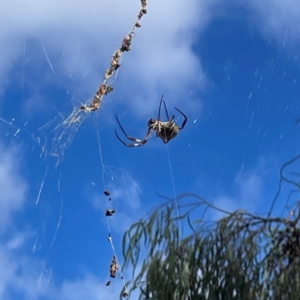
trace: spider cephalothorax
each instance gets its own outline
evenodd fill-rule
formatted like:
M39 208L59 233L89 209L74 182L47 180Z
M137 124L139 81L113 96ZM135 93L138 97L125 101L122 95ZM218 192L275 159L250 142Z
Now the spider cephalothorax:
M148 122L148 131L144 140L141 140L127 135L118 118L116 114L117 121L123 133L124 133L128 140L135 142L136 143L129 144L125 143L118 135L115 129L115 133L117 137L125 146L130 147L143 146L147 142L151 135L153 131L156 131L156 136L162 139L165 144L178 135L179 131L183 129L188 119L186 115L177 108L174 108L180 113L181 113L184 118L184 120L181 126L177 126L175 122L175 118L174 114L170 120L169 116L163 96L162 96L159 107L158 118L157 120L151 118ZM164 122L160 120L161 106L163 102L166 114L168 120Z

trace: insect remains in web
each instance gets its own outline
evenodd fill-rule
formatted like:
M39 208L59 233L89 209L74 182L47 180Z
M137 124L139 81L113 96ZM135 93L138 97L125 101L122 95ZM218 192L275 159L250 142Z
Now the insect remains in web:
M113 209L109 209L107 210L106 211L106 216L113 216L115 212L115 210Z
M117 256L113 255L112 264L111 262L110 269L110 277L115 278L116 276L117 271L119 267L117 262L116 257Z
M110 196L111 193L109 192L111 191L105 190L104 193L105 196Z
M89 117L91 112L94 112L100 109L104 97L114 91L114 87L112 85L116 78L113 78L121 67L121 60L124 53L128 53L131 49L132 43L136 33L136 29L140 28L142 19L148 12L147 11L148 0L140 0L141 4L140 8L132 27L123 39L121 44L112 56L110 62L98 87L91 101L81 103L79 107L76 104L69 116L65 117L59 111L59 116L58 116L40 128L41 133L39 134L47 135L51 134L52 148L50 151L43 151L44 155L49 155L57 157L57 166L63 161L64 152L71 144L84 121ZM48 138L47 136L46 143L47 143Z
M156 132L156 136L162 140L164 144L167 144L169 141L177 136L180 130L184 128L186 124L188 119L186 115L176 107L174 108L185 118L181 126L178 126L175 122L175 118L174 114L170 119L165 102L162 96L159 107L158 116L157 120L152 118L148 122L148 130L146 136L143 140L132 137L127 134L125 130L121 124L117 115L116 116L117 121L120 127L126 138L135 143L127 143L122 140L115 129L115 133L120 142L127 147L136 147L145 145L150 137L155 130ZM167 121L161 121L161 110L162 102L164 106L167 118Z
M129 296L122 272L119 268L119 265L117 261L117 257L115 251L115 249L111 233L109 222L109 220L107 220L109 234L108 235L108 240L111 246L113 253L113 257L110 265L109 272L111 278L115 279L117 275L117 271L118 272L120 273L120 277L123 281L123 289L122 296L125 298L129 298ZM110 217L114 215L115 211L114 209L107 209L106 212L106 217ZM110 201L112 200L111 196L111 192L108 190L104 190L104 194L108 199ZM106 286L108 286L112 285L112 281L108 280L106 284Z
M112 59L110 65L106 71L103 79L98 89L93 98L92 102L89 104L82 104L80 108L79 112L90 112L95 111L99 109L101 105L102 99L105 95L107 95L114 90L112 86L108 85L108 82L111 77L121 66L120 61L123 53L131 51L130 45L131 47L132 40L135 34L135 29L141 27L140 21L145 14L147 14L147 8L148 0L141 0L141 8L138 15L136 20L129 34L124 37L121 47L113 53Z

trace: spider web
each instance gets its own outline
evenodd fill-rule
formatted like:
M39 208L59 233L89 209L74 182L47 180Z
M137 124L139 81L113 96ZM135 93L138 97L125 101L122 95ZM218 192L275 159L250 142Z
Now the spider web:
M106 126L105 121L98 123L99 113L87 113L78 110L79 99L73 94L67 110L74 108L71 114L56 101L50 121L43 125L38 125L45 122L45 118L39 118L40 114L34 114L34 106L23 115L17 111L11 111L0 117L0 127L1 141L5 146L6 151L23 153L26 157L27 173L32 182L28 186L29 193L25 213L32 217L28 223L28 238L24 236L30 256L23 256L34 265L31 272L28 265L19 266L23 274L28 275L28 279L36 283L36 287L30 294L44 296L48 299L56 299L62 296L64 290L58 291L57 276L66 271L59 272L59 256L64 256L68 254L68 245L76 246L78 233L74 232L72 227L78 227L80 233L80 220L84 225L87 219L78 212L80 206L86 211L91 210L94 215L93 222L96 222L96 238L85 239L89 245L88 251L93 252L92 241L96 241L98 253L90 256L92 261L97 262L90 269L86 278L98 290L102 290L101 294L107 294L107 299L115 299L124 287L126 278L123 274L123 283L114 282L111 287L104 286L109 277L109 267L111 263L112 253L119 258L121 246L120 241L124 226L129 224L131 218L127 217L126 209L135 198L138 203L139 192L138 185L128 172L121 167L105 164L102 155L100 144L100 136ZM112 218L106 221L105 212L110 207L105 205L104 187L112 191L112 198L118 203L114 206L121 218L121 222ZM45 59L51 70L51 75L56 82L60 75L53 73L55 67L48 52L47 46L43 44L41 60ZM24 86L20 91L20 98L24 107L27 100L26 94L27 70L23 67ZM91 162L82 164L87 170L81 170L80 161L84 162L84 156L94 153L96 166ZM81 280L74 275L67 274L63 277L65 284L75 281L80 288ZM69 188L70 184L70 178L77 173L73 189L79 184L77 189L81 195L73 195ZM16 286L13 292L20 291L26 295L29 291L26 287ZM75 259L74 265L64 269L76 271L81 263ZM91 141L91 149L77 148L82 145L87 141ZM109 248L108 235L112 236L116 232L114 239ZM28 55L24 49L21 65ZM87 292L97 298L98 291L94 295L92 289ZM99 270L106 270L106 276L102 272L99 278ZM116 77L111 77L110 84L114 81ZM20 282L25 280L20 274ZM101 108L105 113L105 104ZM73 151L74 147L81 150ZM70 157L75 158L75 164ZM75 210L70 209L74 204ZM108 246L101 248L104 243ZM86 180L86 184L80 184ZM9 118L10 112L13 117ZM103 226L107 228L104 232ZM83 261L89 260L85 257ZM65 233L69 230L70 234Z
M70 173L66 171L70 166L64 167L64 163L68 164L68 155L65 161L54 161L49 157L47 147L47 138L42 143L42 138L28 132L26 127L28 123L18 128L16 119L9 121L2 118L0 120L6 127L2 126L3 132L2 136L6 136L6 141L22 147L29 143L32 147L33 157L39 158L35 162L35 169L39 168L34 191L35 197L32 201L33 209L36 219L34 227L36 231L32 238L32 255L41 262L40 271L38 278L38 290L45 294L53 286L57 272L57 266L52 260L57 254L57 247L61 243L61 239L66 227L66 223L71 217L68 207L72 201L64 188L67 179L65 175ZM112 254L116 256L119 264L121 246L120 242L124 227L129 226L132 220L128 210L135 211L139 206L139 196L141 192L136 182L126 170L119 166L105 165L103 156L100 137L102 133L98 130L94 137L97 142L93 145L98 151L98 157L94 160L97 164L95 169L96 173L93 180L87 188L91 198L86 200L97 213L100 222L96 228L98 243L108 245L100 251L105 251L107 255L100 254L92 259L97 260L101 259L107 274L103 283L99 283L99 287L106 288L108 294L118 294L125 286L126 274L118 274L114 281L109 276L109 267L111 263ZM116 215L105 219L105 212L110 209L113 203L113 207L116 211ZM103 194L104 189L111 190L111 202ZM105 282L113 282L111 286L105 287ZM123 284L117 283L121 276ZM100 228L107 227L106 233ZM55 140L53 144L58 145L59 141ZM108 251L110 243L112 252ZM64 148L60 154L64 155ZM54 146L50 144L50 150ZM74 222L76 218L68 222ZM107 237L111 237L110 242Z

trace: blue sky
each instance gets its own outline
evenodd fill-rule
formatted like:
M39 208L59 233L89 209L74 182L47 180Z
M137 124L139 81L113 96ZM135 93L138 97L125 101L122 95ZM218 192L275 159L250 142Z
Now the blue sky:
M123 55L120 68L113 81L114 91L104 99L100 110L88 115L80 127L64 122L74 109L90 101L98 87L113 54L133 24L140 7L140 1L101 0L73 1L24 1L18 0L2 4L0 40L2 47L0 58L0 174L1 199L0 220L0 293L1 299L117 299L123 283L118 277L111 286L106 287L112 255L108 234L105 212L109 204L103 193L103 189L110 189L116 214L109 222L116 251L121 262L121 241L123 233L133 222L143 217L154 206L164 201L156 192L170 197L186 192L196 193L224 209L233 210L241 208L266 214L278 187L280 165L299 153L300 128L295 126L295 119L300 117L299 98L300 86L299 39L298 35L300 6L297 1L228 1L166 0L163 5L159 0L148 1L148 14L144 16L133 40L131 50ZM149 118L156 118L160 98L163 93L170 115L174 114L179 125L183 119L173 107L179 107L190 119L182 132L166 146L154 135L144 147L126 148L115 138L114 129L121 133L114 117L117 113L128 134L144 139ZM273 212L286 217L289 212L283 209L292 186L283 185L283 189ZM288 171L297 171L299 163L295 162ZM124 273L126 281L132 279L129 271ZM218 214L210 213L206 218L218 218ZM293 193L290 204L297 199L297 193ZM288 178L298 178L287 172Z

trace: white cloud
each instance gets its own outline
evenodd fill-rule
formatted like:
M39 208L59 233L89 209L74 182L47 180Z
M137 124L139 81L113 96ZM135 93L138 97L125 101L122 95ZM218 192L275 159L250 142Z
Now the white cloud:
M46 280L41 281L41 276L43 273L43 262L33 259L28 256L21 254L24 243L27 242L28 236L27 232L24 234L18 233L5 243L1 242L0 253L0 263L2 270L0 274L0 295L1 299L13 299L10 292L17 292L28 297L36 297L39 295L44 295L47 291L48 285Z
M84 275L72 280L65 278L56 285L55 274L50 267L50 269L46 267L46 261L24 252L28 244L32 242L32 232L27 232L21 233L20 232L13 234L9 233L11 237L4 242L4 239L1 239L0 253L0 263L1 267L0 278L0 298L10 300L16 299L37 299L42 298L46 300L85 299L97 300L104 299L111 300L118 299L120 292L123 288L123 284L119 277L112 281L112 285L107 287L106 282L110 279L107 275L107 279L101 279L91 274L87 271ZM124 274L125 278L129 280L128 274ZM19 298L15 295L21 295Z
M221 195L217 197L214 201L215 206L229 212L232 212L239 209L244 209L251 212L254 210L257 200L262 197L263 187L263 182L262 177L259 170L261 167L261 160L259 164L255 169L245 172L243 170L237 174L235 181L237 190L236 195L230 197L226 195ZM217 211L213 211L213 218L218 219L224 216L224 214Z
M24 60L25 66L35 66L37 58L47 61L44 47L55 72L53 76L59 85L61 79L58 74L63 74L80 80L86 96L92 96L98 86L105 70L109 66L111 54L120 46L123 39L134 23L140 8L140 1L101 0L74 1L67 0L62 2L46 0L42 1L32 0L26 1L16 0L11 2L7 1L1 6L2 17L0 21L0 25L3 29L0 34L0 43L6 47L0 54L0 79L2 84L1 89L5 88L7 76L15 60L20 59ZM152 109L156 111L161 92L167 94L169 102L175 103L181 101L182 94L192 99L189 87L199 83L202 73L200 61L193 51L192 46L197 37L196 31L202 29L211 16L208 9L211 5L195 0L188 1L180 0L174 4L172 0L161 1L153 0L148 3L148 12L142 19L141 23L142 27L137 30L132 42L132 51L124 54L122 63L117 82L123 86L121 97L114 92L119 102L131 98L127 103L133 109L144 112ZM34 55L26 52L32 39L36 41ZM33 94L32 99L38 98L39 92L36 83L31 83L35 86L36 98ZM26 80L26 67L22 70ZM49 77L53 73L49 65ZM191 106L195 106L195 102L191 101Z
M239 196L242 202L245 203L250 203L254 201L260 194L262 190L262 177L258 174L256 170L251 170L251 171L243 173L239 173L236 178L236 182L238 183L239 187Z
M106 283L93 276L88 275L83 279L71 282L72 281L67 281L62 285L61 289L53 299L60 299L64 300L65 299L80 300L84 299L99 300L105 299L110 300L114 300L119 298L119 294L123 287L120 280L114 281L111 286L106 287Z
M238 209L239 209L239 205L236 202L236 200L226 196L218 196L214 201L214 205L218 208L222 209L228 212L232 212ZM213 219L217 220L227 215L223 213L223 212L215 210L213 212L212 210Z
M257 0L255 1L251 1L249 5L253 5L256 10L262 14L264 22L268 29L271 29L271 32L276 35L284 33L288 29L293 30L299 37L299 29L300 21L299 17L300 13L300 2L295 0L289 0L285 1L277 0L271 0L261 1Z
M23 59L25 64L24 75L26 80L26 66L37 64L37 57L46 63L46 56L43 50L44 46L55 73L53 75L49 65L49 72L57 84L65 85L59 74L78 80L81 87L75 82L70 94L77 93L77 101L87 101L86 97L91 97L97 88L104 73L110 62L110 56L120 45L124 36L133 25L140 7L140 1L102 0L73 1L67 0L62 2L46 0L45 1L31 0L25 2L21 0L5 1L1 8L2 15L1 22L0 43L5 46L0 53L0 93L8 82L7 75L16 60ZM141 20L142 27L138 29L132 43L132 51L124 54L121 68L118 74L117 87L114 92L114 101L126 102L130 108L143 114L147 111L156 111L160 95L165 93L167 102L173 104L181 103L184 96L186 109L201 109L201 102L195 100L190 92L191 88L199 87L199 81L203 75L200 58L193 52L192 47L199 33L213 17L220 13L225 2L221 0L203 1L192 0L188 1L178 0L175 5L172 0L163 1L153 0L148 2L148 12ZM265 26L265 32L271 32L275 35L286 26L294 31L298 37L300 5L296 0L274 0L260 1L249 1L249 5L263 16L262 21ZM26 52L31 40L37 41L33 56ZM39 98L39 89L36 83L32 83L35 93L29 102ZM203 79L201 85L206 83Z
M197 1L177 1L175 6L171 1L151 1L149 5L149 13L143 21L144 25L137 33L135 44L133 51L135 55L129 58L130 62L129 77L132 83L139 77L139 85L144 88L135 90L138 95L136 110L143 111L146 102L152 109L157 111L157 104L161 93L167 94L166 101L174 104L182 102L181 96L185 94L185 106L193 105L188 100L194 97L189 94L189 87L194 86L199 86L199 80L203 74L199 57L192 50L192 46L196 41L197 36L196 33L202 29L210 18L209 6L212 5L205 2L200 3Z
M25 203L25 198L28 187L26 182L20 173L22 168L20 161L22 153L14 147L6 147L0 144L0 150L1 154L0 161L0 188L1 192L0 211L0 236L1 240L0 253L0 263L1 267L0 278L0 299L10 299L10 290L25 292L30 298L34 294L43 293L43 289L38 284L40 274L39 270L42 270L42 263L37 261L32 260L28 257L23 255L19 252L26 244L33 234L29 231L23 232L17 232L16 224L13 224L14 217L14 213L21 210Z
M23 295L21 299L37 299L41 297L48 300L64 300L68 299L77 300L87 299L94 300L100 300L105 299L110 300L114 300L119 298L120 291L123 290L123 284L119 277L112 281L112 286L105 286L107 282L92 275L87 272L83 277L72 280L63 280L60 285L55 285L55 274L52 274L52 270L46 270L44 262L29 256L20 254L10 250L8 244L1 244L0 251L0 263L1 267L0 278L0 298L9 300L17 298L11 295L17 294ZM24 239L20 234L16 239ZM17 250L21 251L21 247Z
M0 150L1 154L0 159L0 188L1 192L0 211L0 232L7 229L11 222L13 212L20 210L24 204L27 187L25 180L21 177L19 172L20 162L20 154L18 150L12 147L8 148L0 144Z

